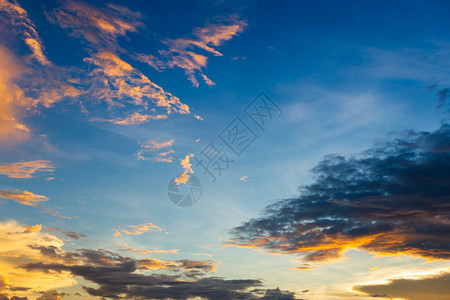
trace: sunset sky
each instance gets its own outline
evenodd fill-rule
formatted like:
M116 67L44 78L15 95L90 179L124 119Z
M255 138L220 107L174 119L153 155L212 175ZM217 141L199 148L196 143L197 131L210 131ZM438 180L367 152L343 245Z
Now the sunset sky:
M205 1L156 1L0 0L0 300L119 299L306 299L311 300L374 299L450 300L450 34L450 3L443 1Z

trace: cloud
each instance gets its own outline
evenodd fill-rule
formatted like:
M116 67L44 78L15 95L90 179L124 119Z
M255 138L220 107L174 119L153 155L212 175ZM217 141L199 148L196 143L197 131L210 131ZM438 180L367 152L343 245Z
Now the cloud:
M71 35L82 38L88 42L87 47L91 55L83 60L95 69L88 74L89 86L86 93L91 98L95 98L106 102L110 109L119 107L121 112L126 108L129 113L124 116L118 116L111 118L94 117L90 120L110 122L119 125L137 125L153 120L166 119L170 113L190 114L190 109L175 96L156 84L129 63L120 58L120 54L135 57L119 45L117 38L131 32L137 33L139 27L143 27L143 23L139 20L143 17L139 12L134 12L123 6L109 4L105 7L100 7L81 2L69 1L46 15L50 21L69 31ZM162 108L166 113L157 113L154 108L149 110L150 102L158 108Z
M137 28L144 25L140 20L141 16L140 12L133 12L125 7L113 4L109 4L103 8L83 2L73 1L65 1L62 7L58 8L47 14L48 19L53 23L58 25L62 28L69 30L71 34L77 37L82 37L87 41L97 47L107 48L105 47L119 48L117 45L117 36L124 36L129 32L137 32Z
M203 51L218 56L222 56L222 54L213 48L221 45L243 31L247 24L236 16L232 15L227 20L223 20L227 24L209 24L204 27L195 28L193 31L194 38L165 39L163 42L169 49L158 51L164 60L158 60L155 56L140 54L135 57L135 59L146 63L160 71L167 67L171 68L178 67L184 70L185 74L194 86L198 87L199 83L196 77L197 72L208 86L216 85L202 71L206 67L208 57L196 51Z
M84 60L93 66L94 70L89 75L93 82L91 86L89 94L100 100L104 101L112 108L133 108L133 110L140 108L144 111L148 109L149 103L153 103L157 107L162 108L166 114L176 113L183 114L190 114L190 110L188 106L180 101L180 99L173 95L151 81L139 71L123 60L116 54L108 50L103 50ZM131 114L125 118L117 118L109 120L104 120L121 125L140 124L152 119L163 119L167 117L159 114L155 115L143 114L139 111ZM103 120L97 118L92 120Z
M9 24L13 27L17 27L21 29L22 38L31 51L33 56L40 64L45 65L50 65L49 61L44 53L44 47L42 42L36 30L33 22L29 18L27 12L14 1L14 3L7 0L0 0L0 11L4 12L3 16Z
M82 111L88 115L92 121L103 121L121 125L137 125L153 120L167 119L170 113L190 114L190 108L179 99L156 84L120 56L131 56L118 43L117 38L125 36L129 33L137 33L139 27L143 26L140 13L131 11L125 7L109 4L104 7L99 7L81 2L71 1L61 2L61 7L45 13L50 21L67 30L72 36L82 39L89 56L85 58L86 66L67 66L63 67L52 64L45 55L44 46L35 28L26 11L15 2L3 0L0 3L0 29L13 27L13 30L2 30L2 37L17 40L18 35L31 51L32 60L26 55L15 57L11 52L22 53L16 49L9 50L0 45L0 92L3 96L0 100L0 140L3 147L16 145L29 137L32 131L20 119L31 113L37 113L44 108L49 108L65 100L71 100L69 104L79 105ZM97 105L107 103L109 110L100 112Z
M97 250L83 249L76 252L66 252L64 256L76 257L77 261L68 261L62 257L62 252L58 261L65 261L64 263L58 262L52 262L30 263L22 265L23 269L33 272L69 273L73 276L82 278L86 281L96 285L95 287L86 286L82 287L89 295L108 298L144 299L187 299L196 297L204 299L272 299L276 296L280 299L296 299L294 293L277 289L262 289L262 280L242 279L227 280L219 277L204 277L204 273L214 271L213 267L210 262L184 260L164 262L156 259L135 260L129 257L124 257L107 250ZM181 273L172 275L157 273L142 273L143 270L164 270L167 269Z
M367 296L389 299L397 299L399 298L407 300L420 300L424 299L431 300L442 300L450 298L450 287L449 283L450 277L450 273L442 271L438 273L429 275L420 275L387 279L385 283L375 284L363 284L354 286L352 290L362 293L369 295Z
M114 235L115 237L122 236L122 234L135 235L140 235L147 232L152 231L159 231L159 232L163 231L167 233L167 231L151 223L143 223L145 224L134 225L128 226L132 228L128 230L126 229L121 229L120 226L116 226L114 230Z
M53 172L54 168L50 161L44 160L36 160L34 161L21 162L6 164L0 164L0 174L6 175L11 178L29 178L33 177L32 175L36 172Z
M56 290L50 290L43 293L44 294L36 299L37 300L61 300L63 299L61 294Z
M30 129L19 120L20 112L18 103L20 103L23 97L23 91L14 83L17 78L20 77L23 71L12 54L0 44L0 93L2 96L0 99L0 144L3 146L13 146L29 137Z
M72 231L66 231L59 228L53 227L46 227L45 230L47 232L53 234L63 235L64 237L75 240L80 240L80 239L88 237L86 234L84 234Z
M173 160L172 154L176 152L172 149L170 149L176 140L172 139L164 142L156 142L152 140L147 140L146 142L140 143L141 148L136 155L139 160L146 160L160 162L172 162Z
M156 250L141 249L131 248L126 244L122 247L121 248L122 251L131 251L137 253L143 254L156 253L173 253L175 254L179 252L179 250L177 249L171 249L165 250L155 249Z
M190 174L193 174L194 172L192 169L192 165L190 162L190 158L194 156L193 154L187 154L184 159L180 160L181 161L180 163L184 170L182 174L178 177L174 179L174 182L178 185L185 183L186 183L190 176Z
M148 259L148 258L137 261L137 269L156 270L171 270L180 271L178 270L192 271L194 270L206 272L213 272L216 270L213 262L209 261L197 261L189 260L185 259L172 261L173 260L166 261L162 261L158 259Z
M83 278L83 289L91 296L96 296L108 298L144 299L157 299L161 298L184 299L199 297L206 299L272 299L267 295L279 295L279 299L295 299L292 292L275 289L262 289L263 284L261 280L243 279L230 280L218 277L204 277L215 270L215 263L210 261L195 261L186 259L167 261L149 258L143 259L134 259L130 257L125 257L111 251L99 249L80 249L72 251L63 250L64 242L60 239L45 232L34 230L29 230L30 226L21 225L14 221L0 222L0 268L1 272L0 281L0 299L10 299L6 295L16 293L16 297L29 297L38 293L42 294L37 299L54 300L62 298L62 293L58 292L61 288L68 287L75 290L82 287L77 285L77 278Z
M383 255L395 255L402 254L429 259L449 259L450 241L447 233L450 229L448 220L450 216L450 172L450 125L444 124L438 130L431 132L421 132L407 131L376 145L372 148L357 155L348 156L334 155L327 156L313 169L316 179L314 183L301 188L301 193L298 197L279 201L266 207L263 216L248 221L232 230L232 240L227 244L243 247L261 248L269 252L302 254L304 262L321 262L340 258L345 251L352 248Z
M10 190L0 190L0 198L9 199L21 204L29 206L35 206L40 202L47 201L49 200L46 196L34 194L34 193L28 191Z
M42 226L41 224L37 224L33 226L31 226L25 225L26 231L25 229L24 233L39 232L42 230Z
M10 295L15 293L15 297L29 297L34 294L34 291L47 291L74 285L76 282L69 274L59 273L51 274L44 272L36 272L32 274L25 270L18 267L22 264L41 262L52 262L59 261L43 255L40 249L42 247L56 251L62 251L61 248L64 244L62 240L50 234L40 231L41 225L31 226L18 224L16 221L12 221L0 222L0 242L1 246L0 253L0 293L9 294L9 297L14 298Z
M41 208L46 213L62 218L70 219L70 217L65 216L58 212L42 204L42 202L50 201L48 197L42 195L38 195L28 191L12 190L0 190L0 198L12 200L23 205Z

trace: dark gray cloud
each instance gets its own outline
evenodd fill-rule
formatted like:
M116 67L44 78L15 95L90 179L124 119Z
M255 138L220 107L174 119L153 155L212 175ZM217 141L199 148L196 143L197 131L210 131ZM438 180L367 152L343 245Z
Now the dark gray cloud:
M195 297L206 299L296 299L294 293L277 289L262 289L263 283L260 279L245 279L229 280L218 277L205 277L207 272L212 270L208 261L192 261L186 260L165 262L148 259L138 260L122 256L110 251L102 250L83 249L75 252L66 252L56 251L50 247L40 247L42 254L53 259L56 263L30 263L21 267L31 271L60 272L69 272L74 276L79 276L92 283L97 284L98 288L87 286L82 287L89 295L107 298L117 298L125 293L127 299L187 299ZM158 261L160 269L181 272L176 274L152 273L142 272L142 265L155 265Z
M379 143L370 149L359 154L351 156L331 155L326 157L313 169L316 179L313 184L302 187L299 197L279 201L266 207L263 216L249 220L231 231L232 239L229 244L262 248L272 252L305 254L303 261L308 262L323 261L339 257L344 250L350 247L362 249L374 253L404 254L429 258L450 259L450 225L449 220L450 212L450 126L445 124L433 132L422 132L406 131L396 137Z
M400 298L408 300L421 300L425 299L430 300L441 300L450 299L450 286L449 282L450 278L450 273L446 272L442 272L437 274L412 278L403 278L389 279L385 284L360 285L354 286L353 290L364 293L372 297L389 298L387 299Z

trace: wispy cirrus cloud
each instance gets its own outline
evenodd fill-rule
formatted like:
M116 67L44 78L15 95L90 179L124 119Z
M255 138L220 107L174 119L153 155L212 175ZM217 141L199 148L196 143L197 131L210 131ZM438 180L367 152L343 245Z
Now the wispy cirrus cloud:
M29 178L33 177L33 174L37 172L50 172L54 171L54 166L50 161L44 160L37 160L33 161L20 162L7 164L0 164L0 174L6 175L11 178Z
M50 62L47 58L44 52L44 47L41 39L38 34L34 23L30 19L27 12L15 1L0 0L0 12L4 12L1 16L10 24L10 26L18 28L21 33L21 37L32 52L32 57L36 59L40 64L45 65L50 65Z
M125 36L129 32L137 32L139 27L145 26L140 20L142 17L139 12L134 12L123 6L112 4L108 4L104 7L92 5L85 2L77 1L65 1L60 8L57 8L47 14L49 21L69 31L71 35L82 38L97 48L111 48L114 50L122 49L118 46L117 39L120 36Z
M62 215L61 213L41 203L49 201L49 198L43 195L39 195L28 191L14 190L0 190L0 198L12 200L20 204L28 206L37 207L41 208L44 212L61 218L65 218L70 219L70 217Z
M313 170L317 178L313 184L302 187L300 197L282 200L266 207L263 216L246 222L232 230L233 239L228 245L263 249L269 252L302 254L304 263L316 263L340 258L347 249L358 249L373 253L385 255L396 255L401 254L430 259L449 259L450 241L445 233L450 230L448 220L450 216L449 206L450 184L450 126L446 124L434 132L421 132L407 131L395 138L385 141L366 151L352 156L331 155L324 158Z
M0 190L0 198L9 199L14 201L23 205L32 206L37 206L38 203L41 202L49 201L48 197L42 195L38 195L28 191L12 190Z
M117 41L118 36L126 36L129 32L137 33L139 27L145 26L140 20L143 16L138 12L134 12L125 7L111 4L104 7L100 7L81 2L67 1L59 8L48 13L49 20L67 30L74 36L83 38L87 43L86 47L90 50L90 57L86 57L84 61L95 68L88 74L89 82L86 94L107 103L110 109L116 109L122 113L126 107L127 114L116 115L112 118L94 117L90 120L110 122L119 125L137 125L153 120L166 119L170 113L190 114L190 108L179 99L156 84L137 69L120 57L122 55L133 56L121 47ZM152 106L163 109L158 113Z
M116 237L124 235L122 234L135 235L141 235L144 233L151 231L168 232L164 229L158 226L151 223L143 223L145 224L133 225L129 225L130 229L123 229L118 226L117 225L115 229L113 229L115 238Z
M164 142L156 142L152 140L148 140L144 142L140 143L140 150L136 153L137 159L142 160L146 160L158 162L172 162L173 158L172 154L176 152L171 148L176 140L172 139Z
M186 37L174 39L166 39L162 41L168 48L168 50L160 50L159 53L163 59L161 60L152 55L148 55L140 54L135 56L136 59L146 63L160 71L167 67L170 68L178 67L184 70L185 74L195 87L199 87L199 83L196 77L197 73L202 78L207 85L215 85L215 83L206 76L203 71L207 64L208 57L200 52L202 51L217 56L222 56L222 54L214 48L221 45L235 36L242 32L247 25L246 21L239 19L235 14L226 19L222 20L224 24L209 24L204 27L199 27L194 29L192 34L193 38Z
M166 91L120 56L131 57L129 53L119 45L117 38L125 36L130 33L138 33L138 28L144 27L141 14L130 10L125 7L112 4L102 7L76 1L66 1L58 8L45 12L50 21L68 31L69 35L81 40L88 53L84 66L67 66L63 67L52 64L45 55L44 46L33 23L29 18L27 12L16 2L1 0L0 5L0 21L5 24L1 28L15 27L12 31L2 30L2 35L15 39L20 38L31 54L13 55L20 52L0 46L0 84L0 91L4 96L0 101L0 134L1 146L14 145L30 136L31 131L20 119L26 113L31 114L60 103L64 100L72 100L65 103L80 105L83 112L90 115L90 120L110 122L119 125L137 125L153 120L167 119L170 114L175 113L190 115L190 108L177 97ZM98 111L98 104L106 103L110 108L106 111Z
M19 119L21 108L19 104L23 98L23 90L14 83L22 74L23 70L19 65L12 53L1 45L0 46L0 94L2 95L0 98L0 146L13 146L29 137L30 129Z
M177 249L169 249L165 250L157 249L152 250L146 249L142 249L132 248L127 245L129 244L124 244L123 247L119 248L123 251L129 251L142 254L157 253L177 253L180 251Z
M90 91L91 94L99 99L105 101L112 108L132 108L132 111L139 110L130 114L124 118L120 117L104 121L109 121L121 125L131 125L140 124L152 119L164 119L169 114L174 113L187 114L191 113L189 107L181 102L180 99L173 95L151 81L139 71L123 60L116 54L110 51L101 51L84 60L96 67L89 75L94 81L93 87ZM157 107L162 108L167 115L158 115L151 112L145 113L148 109L151 103Z

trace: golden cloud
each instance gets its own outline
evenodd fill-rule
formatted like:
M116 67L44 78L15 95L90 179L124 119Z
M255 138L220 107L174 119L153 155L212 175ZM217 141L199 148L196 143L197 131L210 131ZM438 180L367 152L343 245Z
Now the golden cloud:
M136 235L140 235L146 232L153 231L163 231L167 233L168 232L164 229L158 226L151 223L143 223L145 224L134 225L128 226L132 229L123 229L118 226L114 229L114 235L115 237L122 236L122 234Z
M35 172L53 172L54 168L50 161L44 160L37 160L33 161L21 162L6 164L0 164L0 174L6 175L11 178L31 178Z
M52 262L49 258L44 256L38 248L41 247L51 247L56 250L61 251L61 247L65 244L62 240L52 235L37 230L41 225L32 226L22 225L13 220L5 222L0 222L0 243L2 246L0 250L0 290L4 293L12 293L17 296L28 297L35 295L33 291L45 291L74 285L76 282L72 277L65 272L45 272L37 271L31 273L19 267L27 263L46 262ZM57 298L47 298L55 292L48 292L37 299L59 299ZM17 289L18 287L26 289Z
M184 170L182 174L174 179L174 182L178 185L185 183L186 183L190 176L190 174L193 174L194 172L192 169L192 165L190 162L190 158L194 156L192 153L187 155L186 155L184 159L180 160L182 162L180 163Z
M40 202L48 201L49 200L46 196L34 194L34 193L28 191L10 190L0 190L0 198L9 199L21 204L29 206L35 206Z

